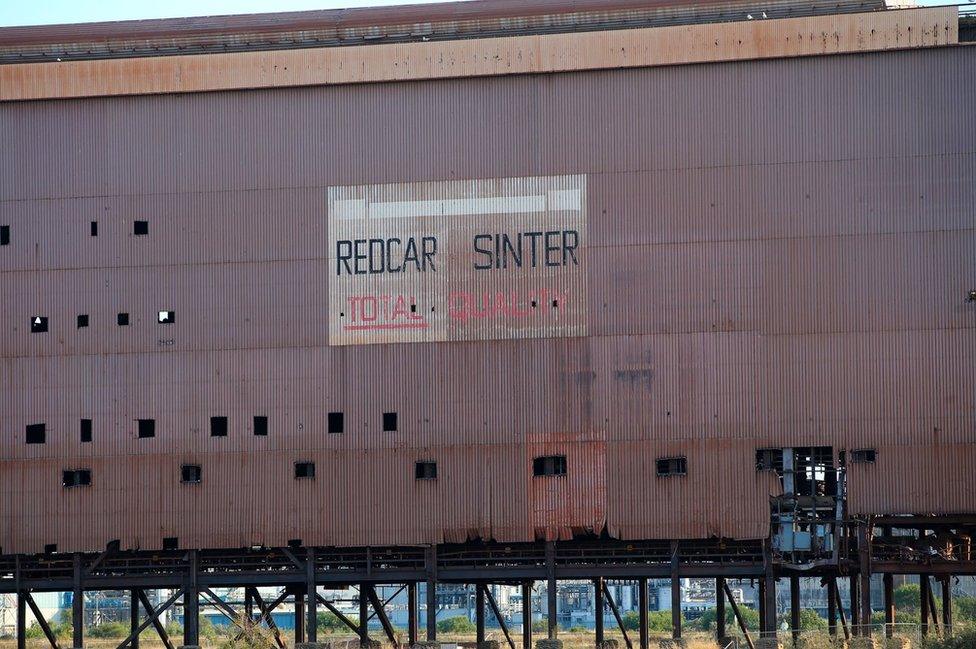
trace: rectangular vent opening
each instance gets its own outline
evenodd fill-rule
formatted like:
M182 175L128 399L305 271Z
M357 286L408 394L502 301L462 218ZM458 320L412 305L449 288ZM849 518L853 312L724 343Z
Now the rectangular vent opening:
M533 473L535 477L552 476L565 476L567 473L567 460L565 455L554 455L552 456L545 456L534 458L533 463Z
M397 412L387 412L383 414L383 432L393 432L397 431Z
M162 310L158 312L158 323L163 324L170 324L175 323L175 311L167 310Z
M155 423L154 419L137 419L137 434L138 438L151 438L155 437Z
M216 416L210 418L210 433L212 437L226 437L228 433L228 418L224 416Z
M97 237L98 235L98 222L96 221L91 221L90 224L90 236L93 237Z
M162 550L179 550L178 537L164 537L162 540Z
M129 326L129 313L117 313L117 322L118 326Z
M669 458L661 458L657 459L656 464L657 475L660 477L683 476L687 474L687 461L685 457L673 457Z
M43 333L48 331L48 318L44 316L32 316L30 320L30 327L31 333Z
M76 487L91 486L91 469L71 469L69 470L64 470L62 474L62 482L64 487Z
M89 315L85 314L81 314L77 316L77 328L87 328L89 325Z
M433 480L437 478L437 465L435 461L418 461L415 465L415 478L418 480Z
M774 471L781 475L783 471L783 448L765 448L756 450L756 471Z
M92 442L93 434L93 427L91 419L80 419L80 441L83 443L87 443Z
M181 483L200 483L202 478L202 469L200 465L189 464L181 466Z
M9 245L10 241L10 225L2 225L0 228L0 245L4 246Z
M43 423L39 424L26 425L26 444L44 444L46 440L46 424Z
M253 422L254 430L254 435L259 436L268 436L268 416L254 416Z
M340 434L344 432L344 413L340 412L330 412L328 415L328 432L331 434Z
M294 466L294 475L296 479L311 479L315 477L315 466L314 462L302 461L304 462L296 462Z
M851 451L851 459L852 463L865 463L872 464L876 462L876 456L877 454L876 449L868 449L855 449Z
M141 236L148 235L149 227L148 221L134 221L133 231L135 236Z

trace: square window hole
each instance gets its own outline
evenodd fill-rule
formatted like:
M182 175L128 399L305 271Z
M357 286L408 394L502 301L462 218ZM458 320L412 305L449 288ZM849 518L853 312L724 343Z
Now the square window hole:
M224 416L217 416L215 417L211 417L210 422L211 437L226 437L228 432L228 418Z
M433 480L437 478L437 465L435 461L418 461L415 465L415 478L418 480Z
M63 471L62 476L62 483L64 487L76 487L91 486L91 473L90 469L71 469Z
M296 479L311 479L315 477L315 466L314 462L296 462L294 466L294 475Z
M26 426L26 444L44 444L46 440L46 424L40 423L42 424L32 424Z
M867 463L872 464L876 462L876 449L855 449L851 451L851 459L853 463Z
M783 449L779 448L765 448L756 450L756 471L774 471L780 474L783 472Z
M161 324L168 324L175 323L175 311L158 311L158 322Z
M155 423L154 419L137 419L137 432L138 438L151 438L155 437Z
M661 458L657 459L656 464L657 475L660 477L683 476L687 474L687 462L685 457L676 457L672 458Z
M129 326L129 313L117 313L117 322L118 326Z
M202 469L200 465L195 465L189 464L181 466L181 483L200 483L202 478Z
M48 318L44 316L32 316L30 320L30 327L31 333L43 333L48 331Z
M549 476L565 476L567 473L567 461L566 456L560 455L545 456L534 458L533 463L533 474L538 477Z
M148 221L134 221L134 227L133 229L134 235L140 236L144 235L148 235L149 227Z
M397 431L397 412L388 412L383 414L383 432L393 432Z
M162 540L162 550L179 550L178 537L164 537Z
M10 225L2 225L0 228L0 245L4 246L9 245L10 241Z
M95 237L99 236L98 235L98 222L96 221L91 221L90 224L90 236Z
M328 432L338 434L344 432L344 413L340 412L330 412L328 415Z
M259 436L268 436L268 416L255 416L253 421L254 429L254 435Z
M83 443L87 443L92 442L93 432L92 419L80 419L80 441Z
M89 316L86 314L81 314L77 316L77 328L87 328L89 325Z
M57 553L58 549L57 544L45 544L44 549L44 554L52 554Z

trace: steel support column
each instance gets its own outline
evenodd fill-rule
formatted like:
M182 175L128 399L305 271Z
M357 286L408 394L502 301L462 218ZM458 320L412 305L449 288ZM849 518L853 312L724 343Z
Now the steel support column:
M84 591L82 585L82 556L76 552L73 556L73 584L72 607L72 646L76 648L83 648L84 610Z
M952 603L951 582L951 575L945 575L942 579L942 617L943 631L947 633L951 630L952 622L951 601Z
M137 590L134 589L129 592L130 598L130 635L136 635L130 645L131 649L139 649L139 640L138 635L136 632L140 624L140 619L139 608L140 604Z
M598 648L603 646L605 640L604 623L604 609L603 582L603 578L597 578L594 582L594 605L595 627L595 641Z
M555 574L555 546L554 542L547 542L545 548L545 557L547 581L547 626L548 637L551 641L557 638L558 630L557 589L557 582Z
M679 570L679 547L678 542L674 541L671 545L671 601L672 623L672 637L675 639L681 639L681 596Z
M825 584L827 591L827 611L828 631L831 638L836 637L837 633L837 600L835 592L835 577L825 577Z
M484 591L485 585L480 583L475 584L476 596L476 608L475 612L476 632L476 642L480 645L485 642L485 600Z
M26 645L26 599L24 591L17 591L16 634L16 639L17 649L25 649Z
M294 635L296 644L302 644L306 642L305 623L305 596L304 589L296 586L292 589L294 601Z
M794 575L790 577L790 608L791 632L794 645L798 643L800 630L800 586L799 577Z
M720 642L727 637L726 620L725 578L719 576L716 580L715 592L716 590L716 639Z
M407 586L408 612L408 642L411 648L418 643L419 636L418 613L417 586L417 582L409 582Z
M862 626L863 636L871 637L872 633L871 569L872 530L870 524L858 525L858 544L860 571L860 602L861 606L860 619Z
M638 601L640 610L639 613L639 643L640 649L648 649L649 645L648 622L648 578L638 578L639 594Z
M189 550L189 566L185 581L184 596L184 647L199 647L199 603L198 580L198 556L196 550Z
M359 633L360 645L363 647L369 647L368 622L369 615L368 610L368 595L367 591L368 587L366 584L360 584L359 589L359 597L358 601L359 607Z
M927 574L919 575L920 591L920 625L921 633L924 637L928 634L929 626L929 594L930 582Z
M852 635L856 637L860 635L861 614L860 595L860 583L859 574L850 575L849 582L849 593L850 609L851 631Z
M764 574L762 579L763 583L763 609L761 613L762 637L776 638L777 634L776 611L776 582L773 570L772 552L770 542L767 538L763 543L763 554Z
M885 638L893 638L893 626L895 622L895 612L893 592L893 575L886 573L883 576L883 592L885 623Z
M315 558L314 549L308 547L306 562L306 583L305 587L306 601L306 634L307 642L312 643L317 643L317 599L315 575Z
M533 585L531 581L527 581L522 584L521 590L522 594L522 629L523 649L531 649L532 645L532 618L531 603L532 589Z
M426 555L425 568L427 580L426 581L426 638L428 642L435 642L437 633L436 620L437 601L436 596L436 546L430 546L427 550Z

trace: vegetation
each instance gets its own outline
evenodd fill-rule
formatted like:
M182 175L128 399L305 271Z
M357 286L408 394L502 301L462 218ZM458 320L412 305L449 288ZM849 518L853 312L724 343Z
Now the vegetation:
M320 631L327 633L351 633L349 627L334 614L330 612L319 612L317 615L317 624ZM350 621L358 625L358 617L346 616Z
M697 619L689 623L689 628L705 631L714 632L716 626L717 610L714 608L707 610ZM751 630L759 630L759 616L758 612L745 606L739 605L739 609L747 628ZM726 617L726 628L732 631L738 628L738 624L732 611L730 606L726 606L725 619Z
M462 616L456 616L437 622L437 628L439 632L454 634L473 633L476 631L475 624L466 617Z
M652 632L672 632L672 626L671 611L648 611L648 629ZM624 629L630 630L639 630L639 613L632 611L624 614L622 618ZM682 625L684 625L684 619L682 615Z

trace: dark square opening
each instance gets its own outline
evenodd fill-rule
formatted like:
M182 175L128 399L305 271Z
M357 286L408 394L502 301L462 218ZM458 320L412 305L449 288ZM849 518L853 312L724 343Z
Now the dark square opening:
M48 318L44 316L33 316L30 321L31 331L33 333L42 333L48 331Z
M876 449L855 449L851 451L851 458L853 463L876 463Z
M415 478L419 480L433 480L437 478L437 464L433 461L418 461L415 465Z
M89 326L89 316L86 314L81 314L77 316L77 328L85 328Z
M533 463L533 474L538 477L547 476L565 476L567 472L567 461L566 456L560 455L545 456L534 458Z
M118 313L117 318L117 322L118 326L129 326L129 313Z
M387 412L383 414L383 432L395 432L397 429L397 412Z
M314 462L296 462L294 466L294 474L296 479L310 479L315 477L315 466Z
M44 554L52 554L57 553L58 549L57 544L44 544Z
M158 312L158 322L161 324L170 324L175 323L175 311L164 310Z
M686 475L687 471L687 462L685 457L675 457L671 458L659 458L656 462L657 475L660 477L681 476Z
M344 432L344 414L341 412L330 412L328 415L328 432L333 433L340 434Z
M202 478L202 469L200 465L195 465L190 464L181 466L181 483L200 483Z
M164 537L162 540L162 544L163 550L175 550L179 549L178 537Z
M98 236L98 222L96 221L91 221L90 224L90 236L94 237Z
M140 236L144 235L148 235L149 226L147 221L134 221L134 226L133 231L135 235Z
M46 440L46 424L40 423L42 424L32 424L26 426L26 444L44 444Z
M781 475L783 471L783 449L779 448L765 448L756 450L756 471L774 471Z
M92 441L93 434L92 431L93 428L91 419L80 419L80 439L82 443L87 443Z
M228 433L228 418L223 416L216 416L210 418L210 428L211 436L216 437L225 437Z
M268 416L255 416L253 421L254 429L254 435L259 436L268 436Z
M2 225L0 228L0 245L9 245L10 241L10 225Z
M139 438L150 438L155 437L155 423L154 419L137 419L137 434Z
M73 487L90 486L91 482L91 471L88 469L73 469L69 470L64 470L62 474L62 482L64 487Z

